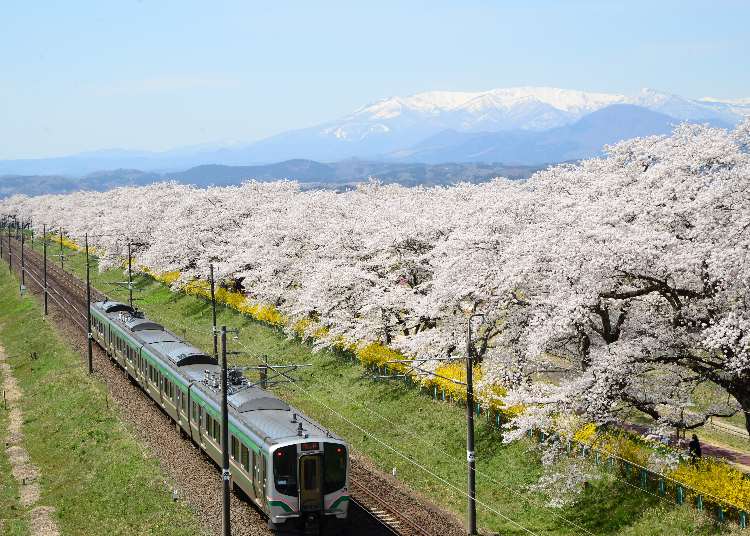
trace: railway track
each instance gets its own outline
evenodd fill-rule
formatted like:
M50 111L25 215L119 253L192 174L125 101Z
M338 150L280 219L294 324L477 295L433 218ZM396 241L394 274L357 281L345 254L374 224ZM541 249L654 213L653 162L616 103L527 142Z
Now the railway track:
M353 461L350 476L350 492L352 503L349 517L359 525L343 528L343 534L374 536L394 535L401 536L430 536L450 534L454 532L435 519L431 512L415 509L413 496L408 502L412 503L406 506L403 492L394 493L393 485L384 477L368 470ZM86 324L86 290L84 282L48 259L47 266L47 289L50 302L58 307L85 335L87 331ZM25 247L24 256L24 267L26 285L30 290L33 286L40 295L44 291L44 268L42 254ZM7 262L9 258L8 251L12 254L10 269L21 275L21 247L20 240L3 238L3 259ZM91 301L105 300L105 294L91 287ZM109 363L115 369L115 363Z

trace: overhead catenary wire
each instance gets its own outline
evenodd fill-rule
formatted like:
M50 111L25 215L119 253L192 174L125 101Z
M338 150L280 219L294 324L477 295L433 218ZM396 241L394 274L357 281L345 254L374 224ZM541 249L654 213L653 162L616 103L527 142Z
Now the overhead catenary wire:
M413 460L403 453L361 426L355 423L339 412L328 405L299 384L299 382L293 382L293 387L304 393L307 397L323 407L329 412L360 431L412 465L427 473L447 486L462 495L468 497L468 493L423 465ZM501 512L493 508L489 505L477 499L477 503L487 510L497 515L528 534L535 536L539 536L538 534L527 528ZM240 341L239 343L247 352L251 353L245 344Z
M403 430L403 428L384 416L365 406L349 397L344 397L360 406L370 413L375 415L389 423ZM574 527L589 534L593 534L587 529L576 524L550 509L550 511L554 516L559 518ZM198 336L199 338L204 336L204 334L179 322L175 322L181 326L184 332L190 332ZM479 475L491 481L500 486L505 486L506 488L518 492L510 487L504 485L483 472L476 471ZM628 484L636 489L640 489L645 492L651 494L650 492L623 480L614 475L611 475L616 479ZM608 453L604 451L598 451L602 453L625 462L632 463L613 454ZM240 343L248 354L252 356L252 352L244 344ZM321 381L320 383L330 390L331 388L330 384L325 383ZM416 437L413 432L406 432L415 437ZM204 312L195 316L204 316ZM345 419L342 414L338 414L340 417ZM317 400L317 403L324 404L318 400ZM418 439L424 443L423 439L419 438ZM455 459L460 459L456 457L452 457ZM340 396L339 392L336 396ZM632 465L637 466L637 463ZM351 423L355 426L359 426L357 425ZM597 448L592 450L598 450ZM709 496L711 495L707 494L705 495ZM673 479L669 479L675 481Z
M621 458L620 458L617 456L607 453L607 455L609 455L627 462L632 464L633 462L627 461L629 460L624 460ZM627 484L637 488L638 489L642 489L640 488L631 484L631 483L623 481L623 482L627 483ZM345 417L340 414L338 414L340 417L346 419ZM744 413L748 413L748 412L744 410L739 410L742 411ZM321 404L322 404L326 405L318 400L317 402ZM358 426L356 424L352 423L350 423L354 426ZM496 481L495 481L498 485L503 485ZM644 491L647 493L651 493L646 490L641 490ZM637 465L639 464L633 464L635 466L641 467ZM712 496L709 494L704 494L707 496ZM439 478L441 478L436 475L435 476ZM486 478L490 478L491 480L491 476ZM726 501L722 501L722 502L726 503ZM191 329L190 331L195 331ZM380 416L383 418L386 418L384 417ZM369 411L369 408L365 408L368 409ZM615 478L617 478L616 475ZM487 506L485 505L484 505L485 507ZM665 477L668 478L670 477ZM622 479L617 479L620 480ZM672 480L674 479L669 479Z

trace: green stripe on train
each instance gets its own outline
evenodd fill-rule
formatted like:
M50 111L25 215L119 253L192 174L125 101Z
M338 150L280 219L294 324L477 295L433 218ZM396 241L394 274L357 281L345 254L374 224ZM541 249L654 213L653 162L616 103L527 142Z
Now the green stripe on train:
M129 342L137 343L137 348L142 351L142 355L146 360L150 364L175 383L187 390L188 385L183 378L176 374L171 370L160 363L158 358L149 352L145 345L142 345L129 334L115 324L107 317L99 313L92 310L93 316L97 317ZM259 455L265 449L258 445L246 434L230 422L229 431L237 437L249 448ZM221 413L210 406L209 402L202 397L200 391L194 390L191 398L209 414L217 419L221 419ZM131 348L136 345L131 344Z
M291 507L285 503L281 501L269 501L269 506L275 506L283 508L286 511L291 513L295 511Z
M340 504L344 502L348 502L350 500L350 496L344 495L338 499L330 506L329 510L332 510L339 506Z

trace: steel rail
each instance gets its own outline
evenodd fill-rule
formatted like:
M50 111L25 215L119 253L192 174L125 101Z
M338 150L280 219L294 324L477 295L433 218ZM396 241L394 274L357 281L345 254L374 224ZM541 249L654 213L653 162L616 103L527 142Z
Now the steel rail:
M38 280L43 277L37 265L35 270L33 269L35 265L28 266L24 263L23 271L28 274L33 278L42 291L44 290L44 285ZM66 296L61 293L55 286L50 286L48 281L47 289L50 296L51 296L50 291L54 292L64 301L77 313L85 318L85 313L81 311L78 307L69 301ZM25 255L25 258L34 258L34 255ZM57 281L60 286L64 286L64 282ZM48 277L54 273L48 270L48 271ZM21 269L19 265L18 269L19 273ZM36 278L32 277L35 272ZM71 297L75 295L72 292ZM60 305L58 301L58 305Z
M365 486L361 486L357 480L350 483L350 489L355 501L383 524L396 534L414 534L418 536L435 536L423 528L397 510L392 507L390 503L371 491ZM368 507L362 503L366 501L358 500L356 495L364 495L367 499L371 501L391 515L401 524L405 525L409 532L404 532L397 527L393 527L369 511Z
M421 527L386 500L369 490L366 483L362 483L352 475L353 479L350 483L351 500L386 530L390 533L397 536L434 536L434 534ZM54 265L48 265L48 283L47 287L48 295L62 310L72 309L78 316L85 318L85 314L62 293L68 294L74 301L82 298L79 293L85 292L77 282L78 278ZM43 294L45 286L38 280L42 277L40 271L41 257L38 252L31 250L24 258L32 261L22 267ZM398 526L393 526L372 511L373 506L383 511L395 520ZM68 316L85 334L88 329L73 315ZM13 255L20 258L18 241L13 238L12 243ZM13 269L15 264L18 272L21 268L20 264L14 263L9 266ZM93 288L91 290L101 295L100 291ZM63 300L65 304L58 300L55 294ZM58 290L57 286L61 287L63 291ZM54 282L55 286L48 284Z

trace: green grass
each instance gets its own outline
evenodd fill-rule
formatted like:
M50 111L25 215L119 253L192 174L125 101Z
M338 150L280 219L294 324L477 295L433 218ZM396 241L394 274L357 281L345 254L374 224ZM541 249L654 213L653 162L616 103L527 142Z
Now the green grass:
M463 517L466 503L465 416L463 408L431 400L417 389L399 382L372 381L361 366L349 363L343 355L329 351L313 352L307 344L286 337L281 331L223 307L219 307L217 324L240 328L239 340L230 340L231 349L250 353L231 357L237 364L257 364L257 356L267 354L274 363L311 363L312 367L298 372L299 386L284 385L276 389L280 395L345 438L357 450L365 454L387 473L396 466L398 478L430 499ZM546 498L525 489L539 477L541 469L537 458L523 442L504 446L496 429L480 417L477 428L478 499L496 512L478 506L479 527L506 535L527 534L518 524L540 535L565 535L583 533L562 521L561 515L597 535L714 534L713 526L702 516L693 517L684 513L687 508L677 508L639 490L606 480L598 482L573 505L562 510L551 510L543 506ZM147 277L135 277L137 304L146 313L204 350L212 348L210 305L203 300L171 291L165 286ZM112 283L124 280L120 269L100 273L92 271L94 285L114 299L125 300L128 292ZM67 260L66 267L81 275L83 271L83 255L76 255ZM443 483L415 464L428 468L450 484Z
M202 533L196 517L184 503L172 501L157 459L148 456L128 428L118 417L117 410L107 404L107 387L85 373L80 356L43 320L38 302L34 299L18 297L18 281L7 274L7 264L0 269L0 338L16 377L24 393L21 403L24 414L24 445L41 473L42 504L54 506L62 533L71 535L122 534L196 535ZM0 472L4 476L0 488L0 513L4 518L13 505L14 487L5 483L7 461L0 458ZM20 534L23 530L14 528L9 534ZM18 524L11 510L10 516L13 523ZM34 352L38 359L30 358Z
M12 474L10 464L4 448L0 452L0 533L4 536L20 536L28 534L28 527L24 516L25 512L19 501L19 491L17 483ZM5 409L0 400L0 440L4 440L7 435L8 417L9 412ZM2 382L2 372L0 372L0 385Z

